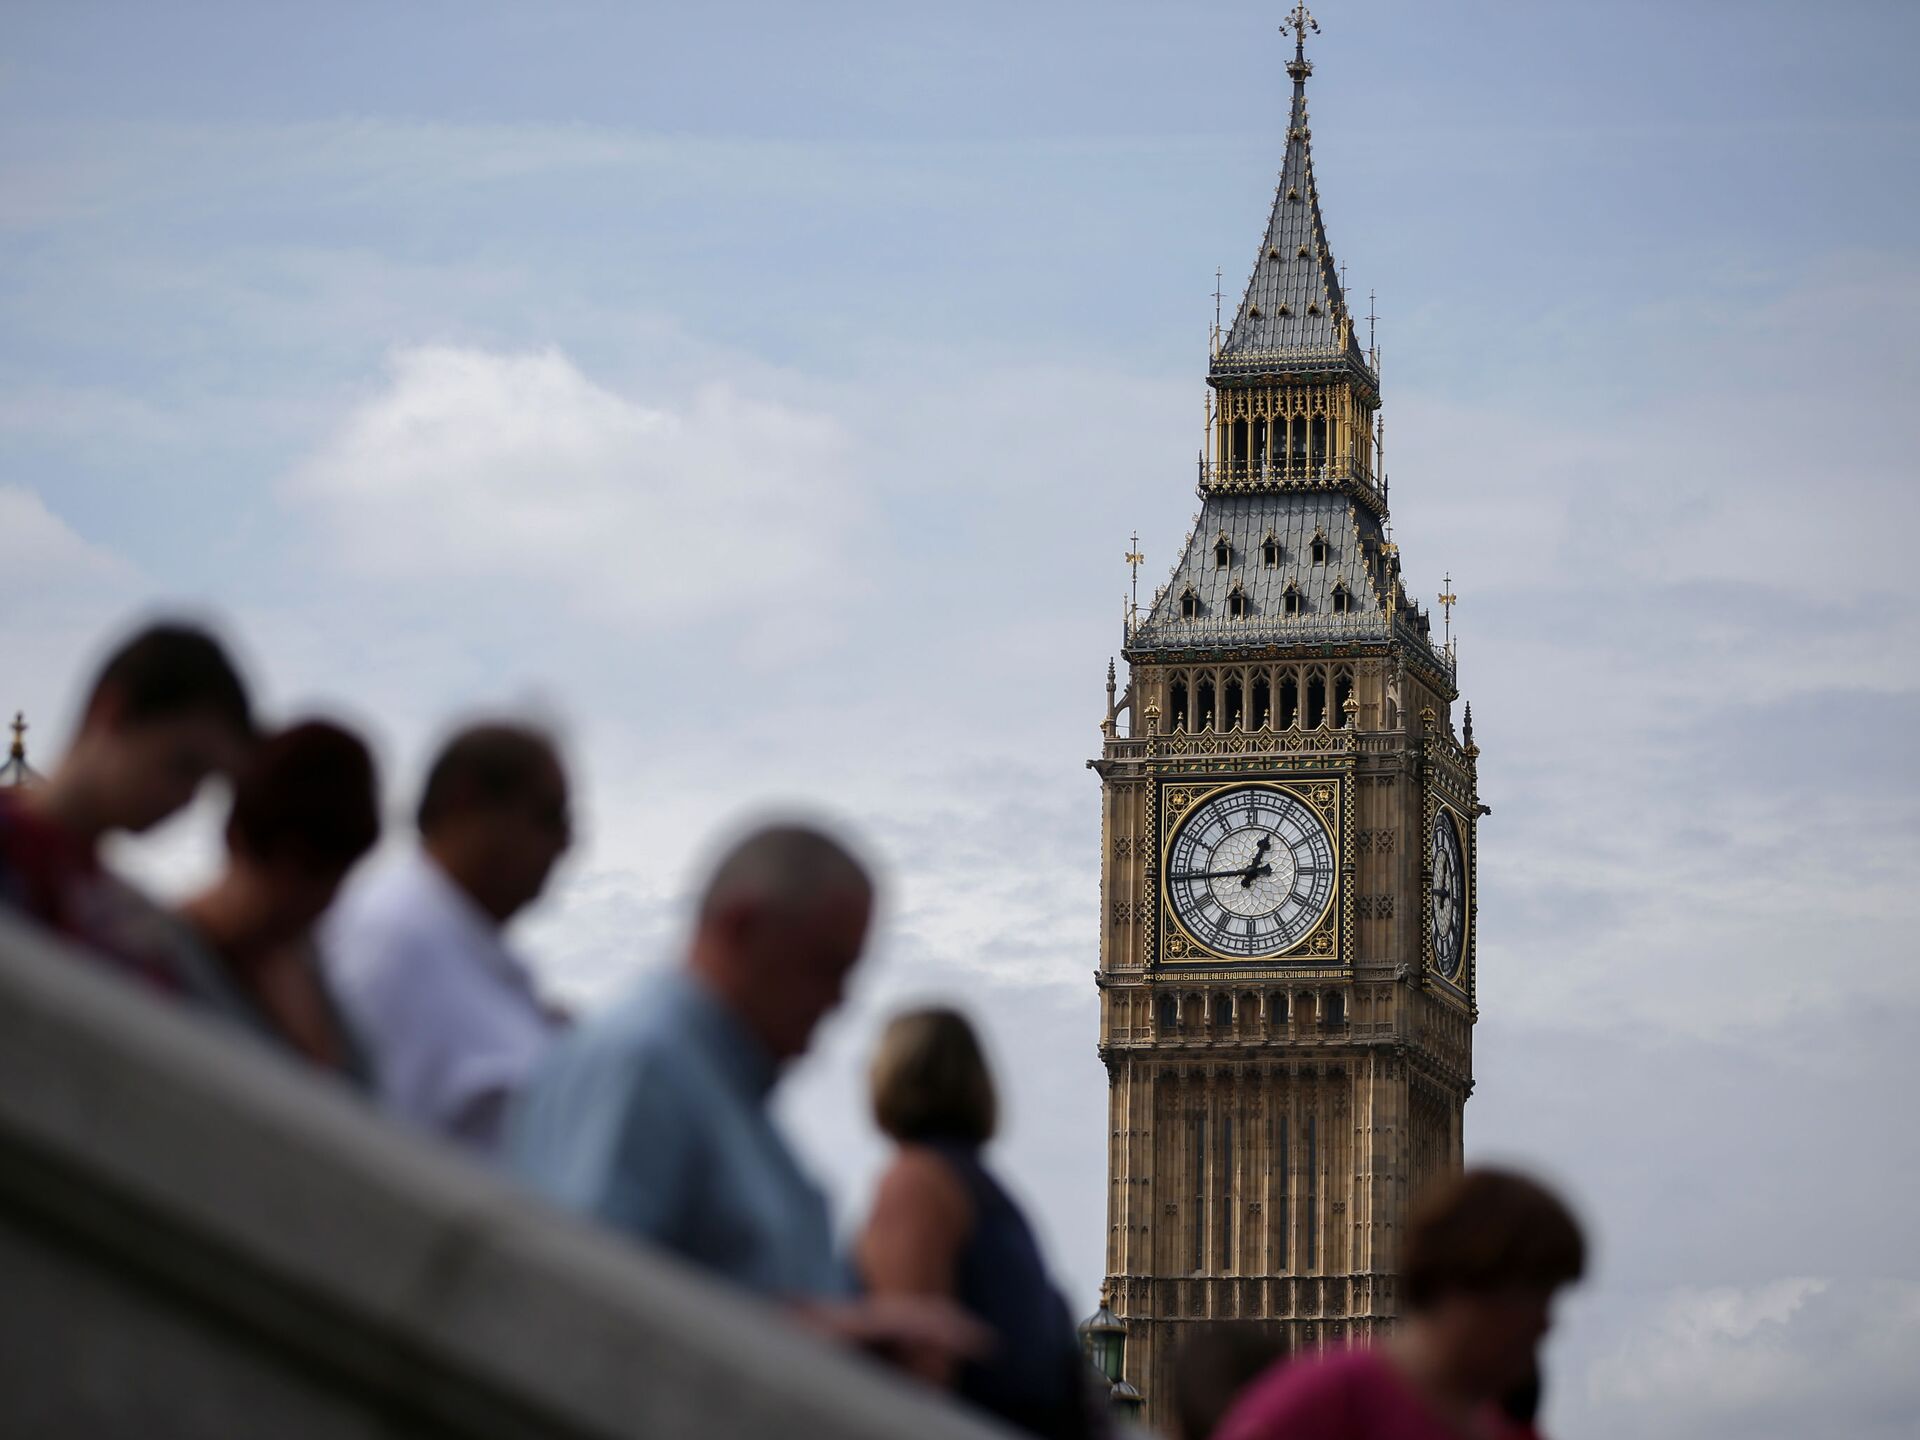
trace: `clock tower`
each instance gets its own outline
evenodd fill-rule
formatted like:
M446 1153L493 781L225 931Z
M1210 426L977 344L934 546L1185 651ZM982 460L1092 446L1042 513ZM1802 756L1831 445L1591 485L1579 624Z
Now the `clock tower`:
M1207 447L1198 466L1199 511L1169 581L1127 623L1124 692L1110 669L1101 758L1100 1052L1110 1079L1108 1295L1126 1329L1125 1378L1144 1395L1152 1424L1169 1419L1174 1355L1183 1336L1202 1324L1256 1324L1294 1347L1372 1333L1395 1316L1397 1248L1410 1198L1429 1178L1460 1166L1475 1007L1476 755L1469 708L1456 735L1454 655L1404 589L1380 462L1377 363L1361 345L1326 234L1311 160L1305 34L1314 24L1301 5L1288 22L1296 40L1284 164L1245 292L1210 356Z

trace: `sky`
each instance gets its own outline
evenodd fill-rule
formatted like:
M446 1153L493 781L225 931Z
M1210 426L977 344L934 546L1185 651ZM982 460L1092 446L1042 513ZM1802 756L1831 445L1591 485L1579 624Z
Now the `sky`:
M582 841L516 939L556 993L589 1008L675 959L705 858L751 814L801 809L844 826L884 875L884 915L854 999L783 1088L781 1113L852 1227L884 1155L861 1102L863 1064L883 1015L917 999L961 999L986 1029L1010 1112L998 1159L1082 1312L1103 1270L1104 1075L1096 1057L1097 728L1135 530L1157 584L1189 525L1216 267L1232 304L1255 255L1282 152L1287 86L1277 4L170 4L8 3L0 30L0 710L25 710L41 763L57 754L101 647L153 610L214 616L235 640L271 716L342 715L377 742L397 831L433 741L464 713L532 713L563 734L579 793ZM1308 95L1329 241L1356 297L1376 294L1396 535L1416 595L1450 586L1481 761L1480 1017L1467 1152L1538 1167L1574 1195L1598 1240L1593 1275L1565 1300L1548 1360L1550 1433L1570 1437L1909 1436L1920 1410L1920 1133L1905 1108L1919 1088L1920 636L1909 591L1920 320L1915 7L1902 4L1327 3ZM212 864L221 809L214 795L119 858L162 894L180 894Z

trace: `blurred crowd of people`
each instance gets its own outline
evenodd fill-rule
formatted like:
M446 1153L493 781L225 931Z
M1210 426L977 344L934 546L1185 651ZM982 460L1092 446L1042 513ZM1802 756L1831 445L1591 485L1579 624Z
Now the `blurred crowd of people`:
M849 1254L837 1249L827 1202L772 1118L769 1095L841 998L866 945L876 895L871 873L843 841L808 824L768 824L736 841L707 876L679 964L579 1022L544 999L504 927L539 896L572 838L567 771L556 743L536 726L502 720L468 725L448 737L426 771L409 843L371 864L384 809L373 755L351 729L319 717L263 729L241 675L216 637L190 624L154 624L125 641L98 672L69 748L37 783L0 789L0 905L61 936L79 953L164 1001L190 1008L357 1092L396 1120L462 1149L558 1204L780 1306L797 1323L883 1359L1031 1434L1066 1439L1105 1432L1104 1400L1027 1219L984 1159L1000 1107L974 1027L954 1009L913 1010L887 1026L871 1064L872 1117L896 1148ZM1430 1195L1403 1240L1403 1322L1381 1345L1288 1359L1237 1331L1203 1332L1181 1359L1180 1427L1188 1440L1529 1435L1536 1352L1554 1292L1582 1274L1580 1228L1557 1197L1520 1175L1473 1170ZM115 832L142 833L181 810L212 775L230 781L224 861L212 882L171 909L153 902L102 862L102 841Z

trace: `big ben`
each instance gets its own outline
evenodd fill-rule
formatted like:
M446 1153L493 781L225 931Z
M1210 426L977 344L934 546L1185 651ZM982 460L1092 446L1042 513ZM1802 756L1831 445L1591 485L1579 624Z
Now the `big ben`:
M1108 1296L1126 1331L1125 1379L1144 1395L1152 1424L1169 1419L1176 1347L1198 1325L1255 1322L1294 1347L1370 1334L1395 1316L1397 1244L1410 1199L1428 1178L1461 1165L1463 1108L1472 1087L1478 794L1470 709L1455 732L1455 656L1405 589L1375 439L1380 397L1376 357L1361 345L1325 231L1311 156L1305 41L1313 22L1301 5L1293 14L1292 98L1281 173L1244 293L1209 357L1207 442L1198 465L1199 512L1169 579L1127 623L1124 690L1112 674L1098 773L1102 784L1101 1053L1110 1081Z

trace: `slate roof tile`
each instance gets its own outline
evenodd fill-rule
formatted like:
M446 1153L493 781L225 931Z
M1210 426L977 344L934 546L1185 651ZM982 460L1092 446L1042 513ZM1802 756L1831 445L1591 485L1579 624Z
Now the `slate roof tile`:
M1312 166L1305 86L1308 65L1296 59L1286 148L1270 216L1240 303L1216 358L1215 369L1230 372L1260 359L1364 363L1346 323L1347 309L1337 266L1328 245Z

